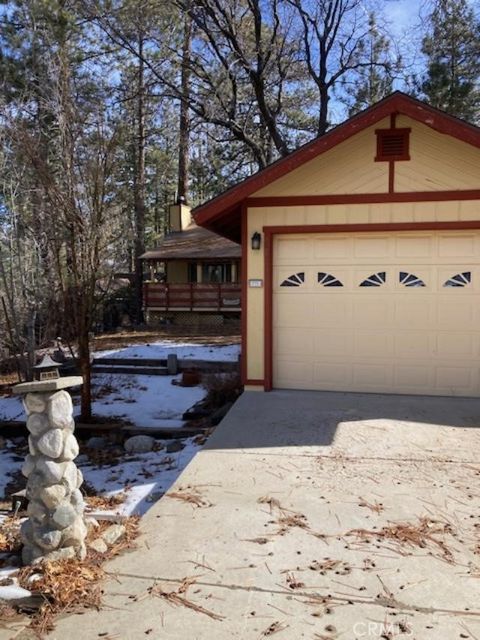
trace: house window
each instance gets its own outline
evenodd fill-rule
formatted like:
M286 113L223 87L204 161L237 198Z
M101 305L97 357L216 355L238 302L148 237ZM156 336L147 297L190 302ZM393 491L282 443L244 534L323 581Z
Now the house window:
M206 263L202 265L202 283L224 283L231 282L231 263Z
M197 281L197 267L196 263L189 263L188 266L188 283L196 283Z
M407 127L402 129L379 129L375 131L377 138L377 149L375 161L405 161L410 160L409 149L409 135L411 130Z

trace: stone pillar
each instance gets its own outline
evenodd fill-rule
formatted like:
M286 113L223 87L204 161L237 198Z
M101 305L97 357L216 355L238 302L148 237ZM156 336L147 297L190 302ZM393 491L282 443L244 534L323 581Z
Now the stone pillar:
M22 558L25 565L40 559L55 560L69 558L83 559L86 554L85 541L87 530L84 520L84 499L79 489L83 481L83 475L74 462L79 450L74 433L73 407L71 398L66 388L83 384L82 377L75 376L20 384L13 389L15 393L24 395L24 405L27 415L27 426L29 433L29 451L21 472L27 477L28 519L22 524L21 533L23 545Z

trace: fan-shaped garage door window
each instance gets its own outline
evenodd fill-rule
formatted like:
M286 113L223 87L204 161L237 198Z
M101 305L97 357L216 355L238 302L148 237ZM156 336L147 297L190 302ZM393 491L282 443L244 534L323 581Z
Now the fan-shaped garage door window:
M471 272L463 272L453 276L446 281L443 286L446 287L464 287L471 283Z
M318 272L318 283L325 287L343 287L343 283L333 275L328 273L322 272Z
M426 287L425 283L420 278L413 274L406 272L399 272L399 283L407 287Z
M373 274L361 282L359 286L362 287L378 287L383 285L386 281L386 272L379 272L374 274Z
M280 285L282 287L298 287L304 284L305 278L305 272L300 272L290 276L283 281Z

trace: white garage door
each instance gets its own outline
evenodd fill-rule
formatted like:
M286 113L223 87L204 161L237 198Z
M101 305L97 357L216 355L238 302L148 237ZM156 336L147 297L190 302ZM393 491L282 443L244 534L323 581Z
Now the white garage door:
M273 382L275 387L284 388L471 396L480 396L480 232L427 232L282 235L275 238L273 273Z

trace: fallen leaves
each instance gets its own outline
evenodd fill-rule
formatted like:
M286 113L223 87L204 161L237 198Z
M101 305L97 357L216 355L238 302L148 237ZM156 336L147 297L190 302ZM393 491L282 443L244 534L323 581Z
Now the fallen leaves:
M165 496L174 499L190 504L198 508L207 508L213 505L201 494L199 489L190 485L185 486L187 487L179 487L178 491L169 492L165 494Z
M284 623L277 621L273 623L266 629L261 633L261 637L269 637L284 630L288 628L288 625Z
M346 533L347 536L355 535L361 542L369 543L373 539L380 541L391 541L399 547L407 546L424 549L432 545L438 549L441 555L431 554L437 557L440 557L450 563L453 563L453 555L443 538L445 535L453 533L451 525L447 523L436 521L426 517L420 517L418 523L392 523L385 526L378 530L354 529Z
M149 596L159 597L163 599L173 606L182 606L190 609L207 616L212 619L218 621L224 620L225 616L220 615L196 603L187 597L187 593L189 588L196 583L196 578L192 577L185 577L177 590L167 591L160 583L155 583L143 594L133 600L140 601Z

